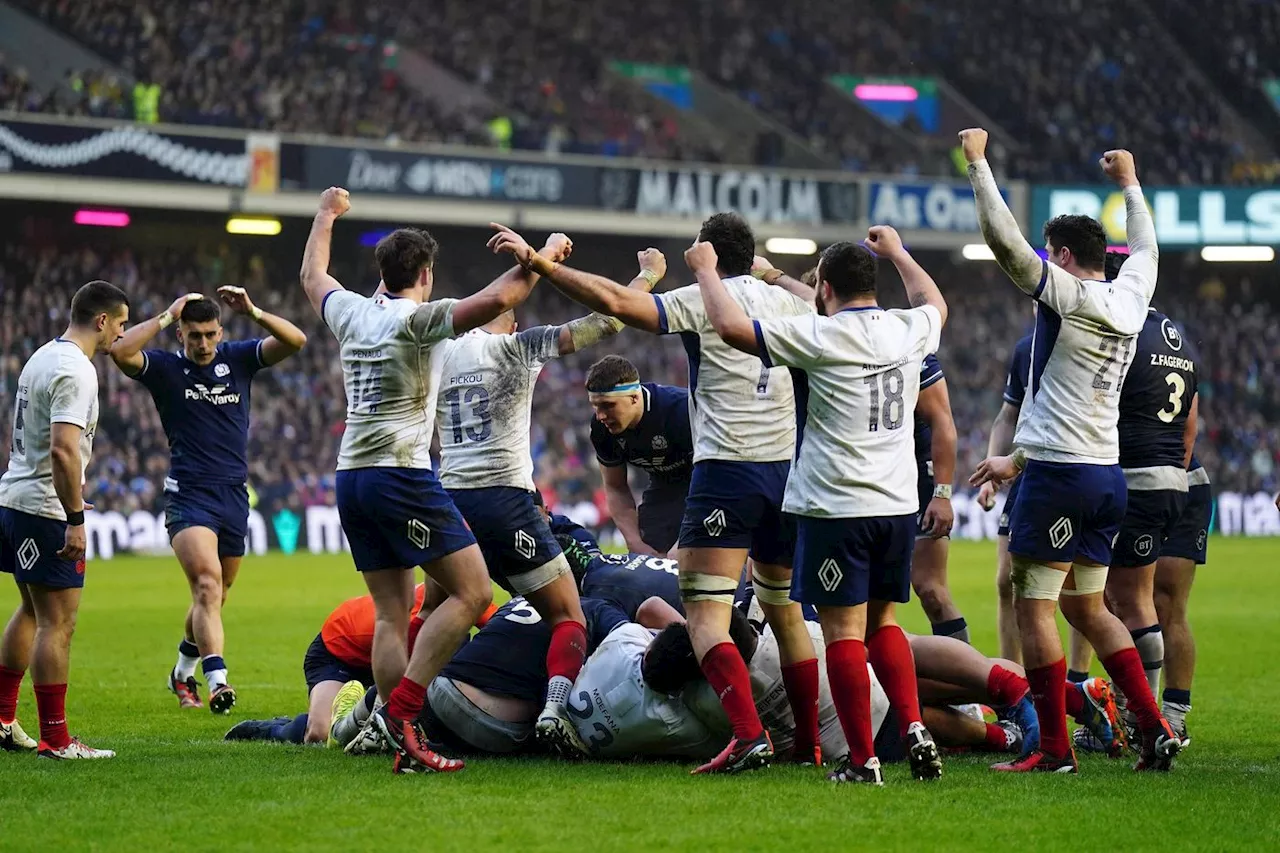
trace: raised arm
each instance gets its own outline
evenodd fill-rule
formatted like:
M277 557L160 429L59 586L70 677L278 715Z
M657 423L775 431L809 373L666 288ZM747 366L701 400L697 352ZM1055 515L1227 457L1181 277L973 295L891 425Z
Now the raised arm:
M755 256L751 270L752 275L770 285L781 287L812 306L816 299L816 289L809 285L788 275L784 272L773 267L766 257L760 256Z
M1126 232L1130 253L1129 257L1122 266L1116 280L1137 287L1149 301L1155 290L1158 271L1159 252L1154 223L1136 176L1136 168L1132 154L1124 150L1107 151L1099 162L1105 174L1114 181L1124 194L1126 209Z
M991 249L999 265L1020 289L1030 295L1036 295L1043 282L1045 263L1022 234L1013 215L1001 195L985 155L988 133L984 130L975 128L961 131L959 135L974 192L979 223L985 241Z
M142 351L159 332L181 318L182 311L187 302L202 299L203 295L196 293L189 293L178 298L162 313L130 328L124 334L111 348L109 353L113 361L126 375L133 376L143 369L144 363Z
M739 304L733 300L717 271L718 258L714 248L709 242L695 242L685 253L685 260L697 279L708 320L722 340L731 347L753 355L760 353L753 322Z
M939 313L944 326L948 316L948 307L932 277L912 258L903 245L896 230L888 226L871 226L865 245L879 256L891 261L901 276L911 307L916 308L931 304Z
M341 284L328 273L333 225L336 220L350 209L349 191L336 187L331 187L322 193L319 209L316 215L305 247L300 276L301 283L314 310L323 318L322 309L325 295L333 291L343 289Z
M453 310L452 321L454 333L459 334L487 324L500 315L520 305L527 299L538 280L539 274L526 262L510 269L483 289L458 301ZM556 262L572 253L572 241L561 232L550 235L545 246L536 254L527 243L529 257L540 257L550 262ZM489 240L488 246L498 252L497 244L503 235L501 231Z
M520 264L545 277L560 291L575 301L599 313L616 318L626 325L656 334L660 331L658 310L654 298L648 293L621 285L609 279L574 269L535 254L521 236L505 226L493 224L497 234L489 243L495 252L506 252L514 255Z
M957 433L952 414L946 380L940 379L920 392L916 408L916 415L928 423L931 429L931 456L936 487L934 496L925 509L922 527L925 533L936 538L950 535L954 520L954 512L951 504L950 493L953 485L957 453Z
M244 288L229 285L218 288L218 293L234 313L250 317L270 335L262 342L262 359L266 366L274 365L297 353L305 346L307 339L305 333L291 322L279 316L263 310L254 305Z
M560 327L558 344L560 356L566 355L583 350L619 332L625 326L619 319L595 312L590 315L569 322ZM637 253L640 270L627 287L647 294L666 273L666 259L658 249L650 248Z

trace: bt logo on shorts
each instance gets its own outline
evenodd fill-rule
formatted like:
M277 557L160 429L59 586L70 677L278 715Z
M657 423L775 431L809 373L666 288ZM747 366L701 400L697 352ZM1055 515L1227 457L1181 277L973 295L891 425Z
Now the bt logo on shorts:
M706 531L711 537L718 537L723 534L727 526L727 521L724 509L716 508L704 519L703 524Z
M1144 534L1137 539L1134 544L1134 550L1137 555L1146 557L1151 554L1154 546L1154 542L1153 537L1149 534Z
M1048 532L1051 546L1057 549L1063 548L1072 537L1073 533L1073 528L1070 520L1066 517L1060 517L1050 528Z
M536 541L533 536L522 529L516 532L514 542L515 549L524 559L529 560L535 556L537 548Z
M843 579L843 574L837 562L833 558L829 558L821 564L818 573L818 578L824 590L830 593L835 591Z
M1197 539L1197 550L1204 550L1206 544L1207 532L1205 529L1201 529L1198 534Z
M424 549L428 547L430 542L430 529L423 523L415 518L408 521L407 536L410 542L416 547L420 549Z

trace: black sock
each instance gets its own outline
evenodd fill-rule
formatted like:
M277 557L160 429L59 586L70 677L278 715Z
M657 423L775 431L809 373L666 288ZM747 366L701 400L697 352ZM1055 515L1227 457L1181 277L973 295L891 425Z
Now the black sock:
M1090 676L1087 671L1080 671L1072 669L1067 671L1067 681L1074 683L1079 683L1088 680Z
M970 636L966 620L962 616L955 619L932 624L932 631L935 636L946 636L961 640L966 643L970 643Z

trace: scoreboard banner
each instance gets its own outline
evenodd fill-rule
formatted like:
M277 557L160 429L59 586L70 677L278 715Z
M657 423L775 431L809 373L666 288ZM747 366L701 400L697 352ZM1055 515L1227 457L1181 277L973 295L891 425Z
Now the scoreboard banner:
M1165 247L1190 247L1206 245L1280 245L1280 189L1225 187L1143 187L1144 195L1152 211L1159 243ZM1110 242L1122 243L1126 240L1124 195L1113 187L1089 186L1054 186L1036 185L1032 191L1031 214L1027 225L1035 237L1045 221L1062 214L1084 214L1102 222Z
M976 203L970 183L932 182L874 181L869 184L868 218L871 223L889 225L901 230L924 230L976 234L980 231L976 211ZM1008 199L1007 191L1001 192Z
M119 178L132 180L198 183L217 186L240 187L245 186L249 174L246 138L242 135L228 137L158 131L145 125L131 124L115 125L18 121L0 117L0 173L51 173L91 177Z

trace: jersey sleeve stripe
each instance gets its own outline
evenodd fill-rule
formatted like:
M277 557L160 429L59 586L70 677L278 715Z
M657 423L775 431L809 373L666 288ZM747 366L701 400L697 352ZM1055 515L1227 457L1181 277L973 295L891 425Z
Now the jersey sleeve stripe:
M922 378L920 384L920 389L923 390L931 386L944 378L943 370L939 369Z
M1004 401L1012 405L1020 407L1023 401L1022 398L1013 396L1007 392L1002 395Z
M659 294L652 294L654 299L658 316L659 333L664 335L670 333L667 313L663 302Z
M322 302L320 308L320 316L325 325L332 328L326 313L327 304L329 300L335 293L339 292L339 289L335 289L327 292L322 298Z
M260 339L257 343L255 349L255 356L259 366L264 368L267 367L264 355L264 345L267 339Z
M140 377L145 375L149 367L149 357L146 351L141 351L142 365L138 372L133 376Z
M1042 259L1042 274L1039 282L1031 297L1035 299L1039 299L1045 289L1049 273L1049 265L1047 260Z
M83 430L87 427L87 419L69 412L51 413L50 418L50 424L56 423L73 425Z
M762 327L758 320L752 320L759 358L767 369L774 366L767 348Z

